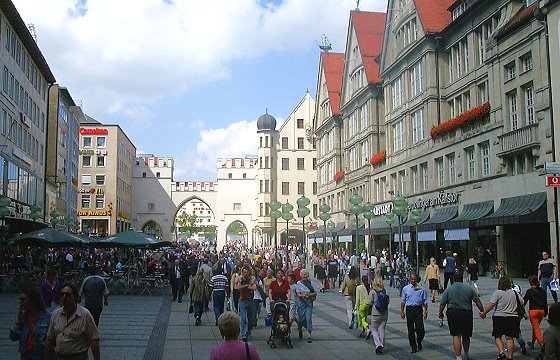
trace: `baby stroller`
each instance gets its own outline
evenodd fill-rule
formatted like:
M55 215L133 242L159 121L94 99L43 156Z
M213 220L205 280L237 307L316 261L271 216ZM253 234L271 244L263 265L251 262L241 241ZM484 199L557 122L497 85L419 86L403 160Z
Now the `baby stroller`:
M289 311L288 304L284 302L275 302L272 308L272 319L271 334L267 342L271 348L276 348L275 339L280 340L287 345L288 348L293 348L293 346L290 335L291 333L291 329L289 323Z

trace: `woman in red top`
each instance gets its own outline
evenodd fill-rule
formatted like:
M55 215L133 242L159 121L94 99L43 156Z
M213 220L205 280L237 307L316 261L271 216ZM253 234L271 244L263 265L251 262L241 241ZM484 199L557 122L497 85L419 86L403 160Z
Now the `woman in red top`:
M290 287L287 281L285 281L284 274L283 270L278 270L276 275L276 279L269 284L269 298L271 303L278 301L286 302L290 297Z

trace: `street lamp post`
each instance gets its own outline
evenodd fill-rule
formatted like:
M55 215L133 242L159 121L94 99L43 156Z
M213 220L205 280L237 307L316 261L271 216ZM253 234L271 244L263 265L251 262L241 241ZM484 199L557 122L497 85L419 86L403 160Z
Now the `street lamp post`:
M326 231L328 231L330 233L331 237L331 248L334 252L334 241L333 237L332 232L335 226L334 222L331 220L329 220L326 225Z
M418 276L419 272L419 248L418 227L418 222L420 222L421 218L421 211L419 208L415 208L411 210L411 220L415 223L416 243L416 273Z
M355 245L353 241L354 250L354 254L358 256L358 217L363 211L363 207L360 205L363 200L362 196L358 194L354 194L349 198L349 202L353 205L350 208L350 213L355 214L356 228Z
M282 213L279 210L282 205L279 201L275 200L270 202L269 206L271 210L269 214L272 219L274 219L274 255L276 258L277 252L277 222L280 217L282 217Z
M329 213L331 209L329 205L325 204L323 204L319 207L320 213L319 218L324 221L324 236L323 241L324 253L325 258L326 256L326 246L327 226L327 221L330 219L331 215Z
M386 218L386 223L389 225L390 229L389 248L389 255L392 256L392 245L393 239L392 226L394 223L394 215L392 212L388 212L390 213L385 214Z
M298 217L302 217L302 245L301 252L303 261L305 267L306 259L305 253L306 245L305 217L310 214L310 210L307 206L310 204L310 200L306 197L303 194L296 202L298 206L297 213Z
M397 194L392 199L392 213L397 216L398 221L399 241L399 253L400 261L398 261L399 265L399 293L401 292L403 287L404 283L405 274L402 262L402 258L404 254L403 224L406 220L408 213L408 204L406 199L402 196Z
M375 215L373 214L373 210L374 206L372 203L368 202L364 204L363 209L364 210L363 214L364 218L368 220L368 245L367 247L370 252L371 253L375 252L376 248L374 242L372 241L371 226L371 220ZM369 249L369 248L370 243L373 246L373 250Z
M289 221L293 219L293 214L290 212L292 211L294 207L287 200L286 203L282 204L282 218L287 221L286 222L286 245L285 243L286 249L285 247L286 261L288 257L289 230Z

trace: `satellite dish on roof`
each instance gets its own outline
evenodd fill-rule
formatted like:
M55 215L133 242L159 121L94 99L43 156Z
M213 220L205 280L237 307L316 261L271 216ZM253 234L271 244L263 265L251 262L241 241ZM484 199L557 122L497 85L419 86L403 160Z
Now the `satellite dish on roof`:
M316 41L320 49L325 52L330 52L328 51L332 50L332 45L324 33L321 38L321 39L320 43Z

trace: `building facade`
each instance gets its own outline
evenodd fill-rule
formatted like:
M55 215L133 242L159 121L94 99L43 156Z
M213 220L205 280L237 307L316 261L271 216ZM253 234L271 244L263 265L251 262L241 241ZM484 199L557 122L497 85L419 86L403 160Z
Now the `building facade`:
M391 197L397 193L408 198L408 209L421 208L421 219L417 227L410 217L403 219L404 240L419 238L422 264L432 256L440 259L444 250L459 252L462 262L470 257L481 258L484 251L491 254L490 261L502 264L514 277L532 272L542 250L558 251L553 192L545 187L541 169L545 161L552 161L551 117L548 75L549 71L543 51L546 47L545 27L534 16L536 1L430 1L400 0L389 2L385 20L382 50L377 60L382 81L384 110L379 112L386 130L385 143L380 143L380 152L371 158L367 173L358 184L343 176L336 187L344 191L347 198L356 192L375 205L372 226L363 230L364 237L370 235L374 247L393 247L394 228L388 226L383 215L391 210ZM351 154L342 152L343 164L349 167L352 160ZM350 80L343 75L341 89L346 89ZM414 242L407 242L406 250L414 254Z
M78 167L78 144L79 124L85 117L80 107L76 105L69 92L66 88L61 87L57 84L53 84L49 89L48 120L48 142L46 158L46 210L50 217L56 213L58 225L72 231L76 230L77 219Z
M268 114L261 115L257 122L257 133L259 138L257 187L258 193L258 226L262 232L264 241L268 244L274 244L275 237L278 245L286 243L286 227L290 228L288 238L290 243L300 244L304 243L303 234L303 219L296 216L297 206L297 199L305 195L310 201L309 208L311 214L304 220L310 231L317 227L318 207L317 159L316 150L316 143L312 131L315 106L315 102L307 91L300 102L276 131L276 119ZM294 219L287 222L280 218L276 225L276 234L274 228L274 221L269 215L270 211L269 204L275 200L284 203L288 202L294 206Z
M79 169L79 201L77 213L81 231L87 234L99 236L105 236L126 230L131 227L132 201L132 170L136 155L136 149L134 145L118 125L108 125L102 124L88 117L87 122L81 123L79 131L80 156Z
M46 212L45 191L45 166L47 142L47 117L48 87L56 81L44 57L31 34L11 1L3 1L0 5L0 27L2 35L0 39L0 57L3 69L2 88L0 99L0 164L1 194L11 200L9 216L3 219L9 227L8 234L32 231L35 225L29 218L30 206L35 205L40 206L43 220Z

